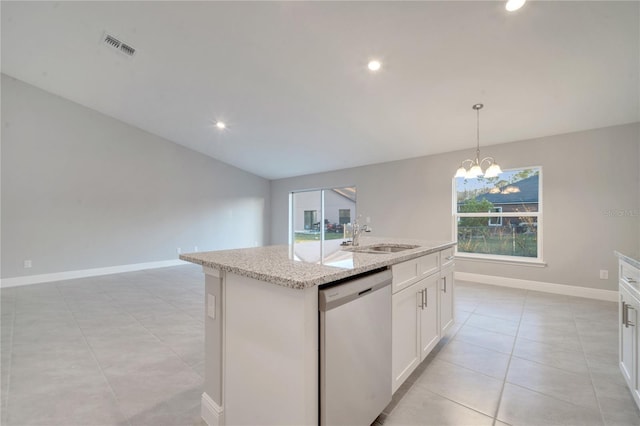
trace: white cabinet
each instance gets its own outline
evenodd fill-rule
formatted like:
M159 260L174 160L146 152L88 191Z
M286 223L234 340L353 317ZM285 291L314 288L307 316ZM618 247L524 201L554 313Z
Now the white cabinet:
M636 379L635 368L637 356L637 335L635 326L637 323L637 312L634 308L634 299L625 288L621 287L619 293L620 302L619 313L620 322L619 335L620 349L619 347L620 368L624 378L631 389L635 386Z
M393 391L397 389L424 359L438 342L440 335L438 312L439 297L438 292L438 285L439 277L437 273L420 280L392 296L392 357Z
M454 279L453 249L448 252L444 251L434 253L394 265L392 269L393 279L392 312L392 373L393 392L395 392L438 343L443 335L454 323ZM444 264L444 268L439 267Z
M439 298L438 289L438 274L433 275L418 282L420 289L418 305L420 320L420 361L424 360L438 342L441 336L440 331L440 325L438 315Z
M636 403L640 408L640 332L638 328L640 316L640 289L639 285L640 277L640 269L626 262L621 257L619 269L619 361L620 369Z
M398 388L414 370L420 362L419 327L421 319L418 301L422 298L417 284L416 284L397 293L392 296L392 374L393 392L395 392Z
M454 294L455 290L454 283L454 267L452 263L441 270L440 275L440 333L442 337L454 324Z

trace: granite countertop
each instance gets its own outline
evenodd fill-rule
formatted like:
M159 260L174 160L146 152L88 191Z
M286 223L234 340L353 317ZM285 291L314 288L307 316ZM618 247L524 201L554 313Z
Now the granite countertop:
M635 258L628 256L617 251L613 252L617 255L619 259L623 260L636 268L640 269L640 261Z
M321 261L301 261L289 245L281 245L251 248L216 251L180 254L180 259L200 265L295 289L302 289L328 283L372 270L388 266L448 248L457 244L451 241L431 241L407 239L361 237L360 248L376 244L411 244L419 247L394 253L361 253L349 251L351 246L335 250ZM309 243L300 243L301 247Z

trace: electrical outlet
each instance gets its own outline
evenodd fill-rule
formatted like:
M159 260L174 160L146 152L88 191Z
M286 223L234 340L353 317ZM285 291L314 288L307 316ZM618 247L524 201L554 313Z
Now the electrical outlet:
M608 279L608 270L600 270L600 279Z
M181 254L181 249L182 248L178 247L176 249L177 254Z
M24 260L24 268L32 268L32 260Z

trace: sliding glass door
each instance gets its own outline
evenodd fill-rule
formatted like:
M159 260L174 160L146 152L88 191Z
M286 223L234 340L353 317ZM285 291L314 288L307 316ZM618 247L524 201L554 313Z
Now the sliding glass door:
M356 214L356 187L350 187L330 188L298 191L290 193L290 213L289 242L292 247L292 253L301 260L312 262L318 262L328 254L338 250L341 242L351 237L345 233Z

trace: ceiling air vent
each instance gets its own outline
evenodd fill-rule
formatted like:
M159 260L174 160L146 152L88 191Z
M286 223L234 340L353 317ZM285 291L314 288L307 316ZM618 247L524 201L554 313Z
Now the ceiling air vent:
M136 49L130 45L126 44L119 40L115 37L109 34L105 33L103 41L106 45L130 57L134 56Z
M126 44L122 43L120 47L120 50L124 53L130 56L133 56L135 53L135 48L132 47Z

